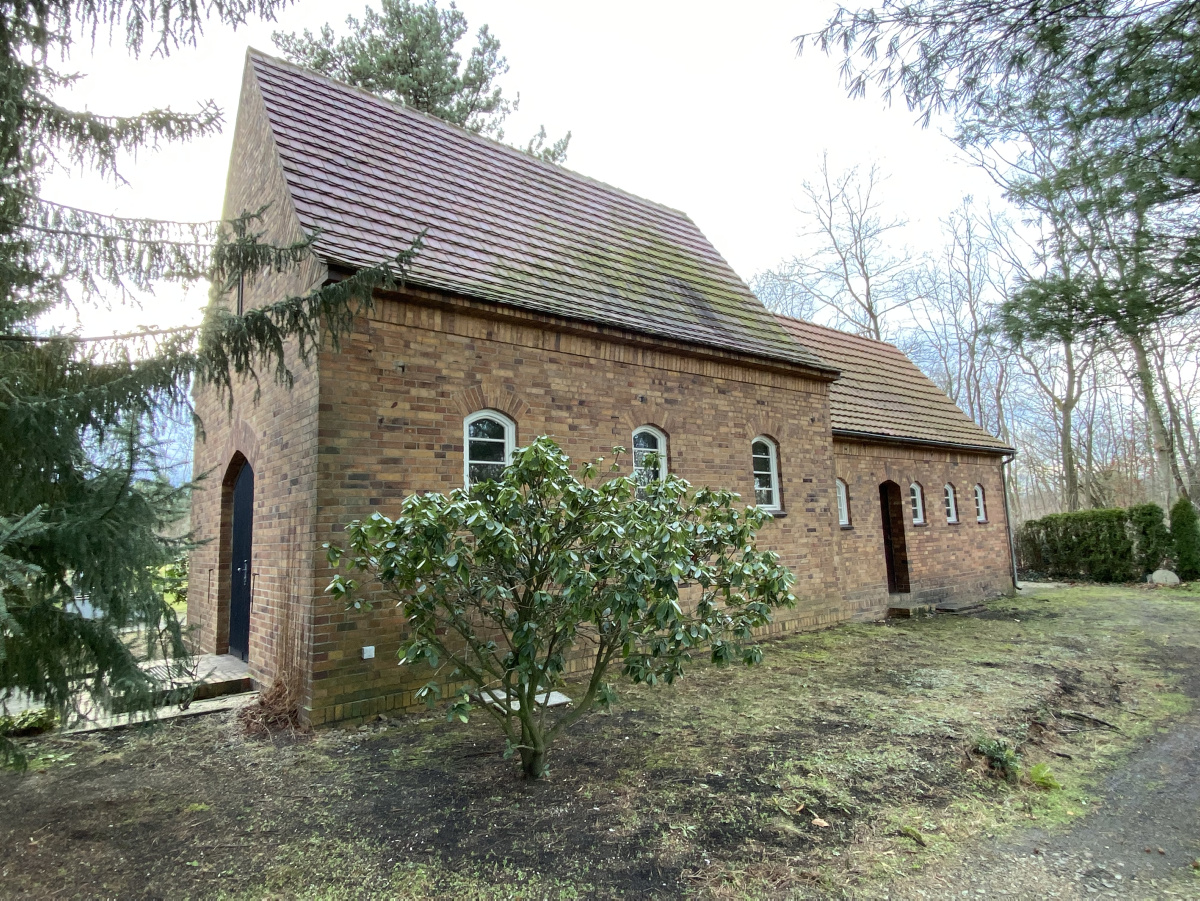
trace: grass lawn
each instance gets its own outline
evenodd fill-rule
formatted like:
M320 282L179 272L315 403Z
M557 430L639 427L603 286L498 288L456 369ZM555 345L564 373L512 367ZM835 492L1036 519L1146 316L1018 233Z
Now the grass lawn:
M758 669L696 667L674 687L624 687L614 712L585 719L554 751L548 780L523 782L489 721L453 726L439 716L412 717L273 742L242 737L230 719L207 718L145 731L39 741L32 773L0 775L0 875L7 894L29 896L408 898L555 898L654 895L729 898L823 897L874 892L889 881L952 857L971 837L1032 825L1067 823L1088 812L1097 779L1125 753L1191 704L1178 687L1185 668L1200 666L1200 590L1089 587L1043 592L995 602L981 614L842 627L770 642ZM1060 790L997 780L973 747L996 737L1020 751L1023 769L1047 762Z

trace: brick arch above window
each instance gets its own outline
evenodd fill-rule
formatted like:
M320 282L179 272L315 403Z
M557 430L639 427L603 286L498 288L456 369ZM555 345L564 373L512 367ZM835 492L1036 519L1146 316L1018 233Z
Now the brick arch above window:
M520 420L531 411L531 406L515 388L498 379L484 378L478 383L455 392L451 397L451 401L459 413L465 417L484 409L491 409L503 413L513 420Z
M745 434L748 441L757 436L765 436L774 441L778 447L785 443L795 440L797 436L796 430L787 423L778 421L765 415L751 415L747 421L745 429Z
M659 408L651 402L644 404L635 401L631 406L622 408L619 412L619 419L613 419L620 440L616 442L624 446L629 446L630 437L633 432L644 426L654 427L667 436L672 436L675 417L670 410Z

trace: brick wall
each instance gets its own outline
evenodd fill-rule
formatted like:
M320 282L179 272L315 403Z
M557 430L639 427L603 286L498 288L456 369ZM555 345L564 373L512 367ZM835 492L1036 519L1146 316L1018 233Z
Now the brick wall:
M833 463L825 381L794 372L765 370L728 358L705 359L588 330L563 331L532 315L499 320L476 306L411 290L380 305L370 322L339 353L322 356L317 542L336 539L344 523L375 511L394 512L402 498L416 491L446 491L463 485L463 417L485 408L498 410L516 421L518 446L547 433L576 460L608 455L615 444L630 447L632 430L648 423L667 433L669 469L695 484L728 487L753 497L750 442L760 434L777 440L784 515L767 524L760 536L797 575L798 608L779 614L777 632L841 622L860 611L842 600L834 578ZM395 656L403 628L390 604L369 614L350 614L325 597L317 597L314 620L314 683L311 716L315 723L414 706L413 693L429 676L398 668ZM361 660L362 646L375 645L376 659Z
M307 662L309 652L305 635L312 595L321 589L314 584L313 563L319 552L314 533L318 382L315 369L306 367L292 353L288 363L296 379L290 390L273 382L270 372L262 374L261 383L237 383L231 408L210 389L198 388L193 401L204 426L194 445L194 472L208 474L192 502L192 527L197 538L207 542L192 553L187 617L199 650L212 654L228 651L230 538L232 486L242 461L249 462L255 473L252 560L252 596L249 662L252 675L266 685L275 677L288 637ZM301 232L291 207L261 100L251 75L244 83L235 131L233 155L224 208L225 218L271 203L264 226L267 240L282 244L297 239ZM247 282L243 298L247 308L307 291L325 278L324 268L314 260L291 271Z
M1010 593L1013 589L1001 477L1000 456L834 438L835 473L848 484L853 527L838 530L838 576L844 595L859 602L869 616L881 613L889 600L883 542L879 485L888 479L899 484L904 505L904 528L913 600L936 601L973 596L986 597ZM922 485L925 496L925 525L913 525L909 496L910 484L915 480ZM954 484L958 502L958 524L948 523L943 501L943 485ZM976 483L984 486L987 523L977 523L974 493Z

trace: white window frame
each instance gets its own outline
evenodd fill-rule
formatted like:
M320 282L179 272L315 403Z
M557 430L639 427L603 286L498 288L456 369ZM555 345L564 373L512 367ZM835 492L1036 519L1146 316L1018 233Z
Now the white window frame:
M912 521L914 525L918 525L925 524L925 507L923 491L923 486L917 481L910 482L910 503L912 515Z
M464 487L471 488L470 473L470 426L477 421L488 419L500 424L504 430L504 466L510 465L515 444L516 432L516 423L509 417L498 411L490 409L483 409L465 417L463 423L463 467ZM496 440L494 439L474 439L478 440ZM490 463L495 461L477 461Z
M974 490L977 518L977 523L986 523L987 521L985 490L981 484L975 484Z
M959 522L956 491L955 486L951 483L947 483L943 486L944 498L944 505L946 514L947 522L953 524Z
M779 483L779 471L778 446L774 439L764 435L759 435L754 438L751 444L752 464L751 473L755 491L755 504L765 511L778 512L782 511ZM757 472L753 467L754 458L762 456L754 453L754 445L760 442L764 443L768 449L770 488L772 495L772 502L768 504L757 504Z
M848 485L843 479L837 478L835 483L837 498L838 513L839 525L843 528L852 528L852 522L848 490Z
M643 469L638 460L638 455L643 450L636 447L636 437L640 434L645 433L651 435L657 440L660 449L656 450L658 469L657 477L660 481L665 479L668 473L668 443L666 434L656 427L648 425L642 425L633 430L632 435L634 442L632 450L632 456L635 477Z

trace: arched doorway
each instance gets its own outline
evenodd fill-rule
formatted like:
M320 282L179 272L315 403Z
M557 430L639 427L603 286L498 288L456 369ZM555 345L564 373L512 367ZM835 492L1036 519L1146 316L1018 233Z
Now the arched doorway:
M254 475L250 462L243 462L233 485L231 537L229 625L228 653L238 656L244 661L248 660L251 601L251 565L253 525Z
M904 530L904 505L900 486L891 480L883 482L879 487L883 541L889 593L910 593L909 571Z

